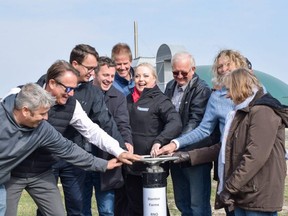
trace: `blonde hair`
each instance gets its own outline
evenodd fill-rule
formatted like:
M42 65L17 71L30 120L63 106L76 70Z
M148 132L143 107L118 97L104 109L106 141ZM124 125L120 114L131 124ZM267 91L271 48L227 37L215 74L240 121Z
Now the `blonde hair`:
M246 99L254 94L253 90L256 88L258 89L262 87L260 83L256 77L249 69L243 68L239 68L226 75L224 80L224 84L228 91L230 96L234 103L238 104L243 102Z
M151 63L149 63L145 62L141 63L138 65L137 66L135 69L135 73L139 67L145 67L149 69L152 73L153 77L156 79L156 83L158 80L158 76L156 70L153 66L154 65L149 64Z
M230 63L232 62L234 63L236 68L248 68L247 62L245 57L240 54L240 52L233 50L225 49L227 50L221 50L217 55L215 58L212 68L213 75L212 80L213 85L218 85L222 86L223 84L223 75L219 75L218 72L218 62L219 58L224 57L226 57Z

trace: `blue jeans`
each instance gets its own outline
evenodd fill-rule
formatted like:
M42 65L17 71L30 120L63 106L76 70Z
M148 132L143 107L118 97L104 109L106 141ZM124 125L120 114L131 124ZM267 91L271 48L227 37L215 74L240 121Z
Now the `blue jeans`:
M211 211L210 199L211 191L211 172L212 164L210 163L200 165L187 167L183 168L178 164L171 164L171 174L173 185L175 202L177 207L181 213L182 216L211 216L212 212Z
M66 212L67 210L67 216L77 216L81 215L82 211L82 195L84 183L85 175L85 171L63 160L59 160L54 166L53 164L53 172L56 178L57 182L59 177L60 178L62 185L64 193Z
M4 216L6 211L6 190L4 185L2 184L0 184L0 216Z
M241 208L237 207L235 207L235 216L276 216L279 214L276 212L265 212L255 211L245 210Z
M100 173L96 172L92 172L88 171L90 172L86 172L86 174L83 192L83 208L82 212L84 216L92 216L91 209L91 201L93 190L93 186L95 190L95 196L97 203L97 205L99 216L114 216L114 190L101 191L100 182Z

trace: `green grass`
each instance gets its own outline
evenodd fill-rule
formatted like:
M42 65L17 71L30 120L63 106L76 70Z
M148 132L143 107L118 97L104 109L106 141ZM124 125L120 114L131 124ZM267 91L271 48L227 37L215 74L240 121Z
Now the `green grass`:
M26 191L24 191L20 200L18 208L18 216L31 216L35 215L36 209L37 207L34 202ZM168 204L171 216L180 216L180 212L176 208L173 196L173 190L171 180L169 176L167 184L167 194ZM286 179L285 191L284 198L284 202L283 211L279 213L279 216L287 216L288 214L288 180ZM216 182L212 180L211 204L212 208L213 207L216 187ZM94 198L93 197L92 204L92 212L93 216L97 216L98 214L97 210L96 209L96 202ZM216 210L212 209L213 211L212 215L215 216L224 216L225 214L223 209L219 210ZM60 190L62 191L61 187L60 185Z
M36 206L34 202L26 191L24 191L20 200L18 208L18 216L31 216L35 215L36 210ZM167 194L168 204L171 216L180 216L180 214L175 205L175 204L173 196L173 190L171 182L171 178L169 176L167 184ZM288 178L286 178L285 186L284 197L283 211L278 214L280 216L287 216L288 214ZM214 202L216 186L216 182L212 180L211 202L211 206L213 207L214 206ZM213 212L212 213L213 216L224 216L225 214L224 210L222 209L220 210L216 210L216 211L212 208ZM97 216L99 214L98 213L96 209L96 202L94 198L92 200L92 212L93 216ZM286 148L288 148L288 131L286 128ZM61 191L61 186L60 189Z

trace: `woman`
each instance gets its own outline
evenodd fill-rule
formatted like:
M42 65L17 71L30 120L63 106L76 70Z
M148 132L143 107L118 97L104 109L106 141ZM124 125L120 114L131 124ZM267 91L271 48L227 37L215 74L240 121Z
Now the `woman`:
M172 139L176 137L181 133L182 125L180 117L169 98L164 95L156 84L157 80L157 75L153 66L147 63L143 63L136 67L134 81L135 79L135 85L133 93L127 96L127 101L130 118L130 123L132 132L132 136L134 148L134 153L142 155L156 155L160 147L168 143ZM138 216L143 215L143 191L141 172L146 170L146 166L141 163L134 163L134 165L130 167L130 171L126 179L126 185L129 204L129 215Z
M219 176L220 182L218 189L218 195L220 192L220 199L226 204L235 206L235 215L238 216L246 215L251 216L277 215L277 211L282 211L284 187L286 173L285 150L285 129L288 125L288 109L282 105L269 94L264 94L263 90L256 77L248 69L240 68L228 74L225 79L224 83L228 91L227 96L232 99L236 106L234 110L229 113L226 119L223 141L221 147L219 159L223 166L219 166L219 169L223 168L223 177Z

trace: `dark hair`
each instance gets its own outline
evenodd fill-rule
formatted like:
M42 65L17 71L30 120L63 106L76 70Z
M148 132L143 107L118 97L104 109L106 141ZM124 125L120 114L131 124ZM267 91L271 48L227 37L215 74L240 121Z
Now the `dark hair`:
M79 44L74 47L70 54L70 60L69 60L72 65L73 60L74 61L78 62L80 64L84 61L85 57L89 54L94 55L98 62L99 56L99 55L95 48L89 45L83 44Z
M98 61L98 65L95 70L95 73L98 73L100 71L100 67L105 66L103 65L107 65L108 68L112 67L116 67L116 63L110 58L105 56L100 56L102 57L99 57Z
M56 62L51 65L47 71L46 76L46 83L50 82L49 81L49 80L54 79L54 80L63 75L66 71L70 71L78 77L79 77L79 73L71 64L64 60L57 60Z

